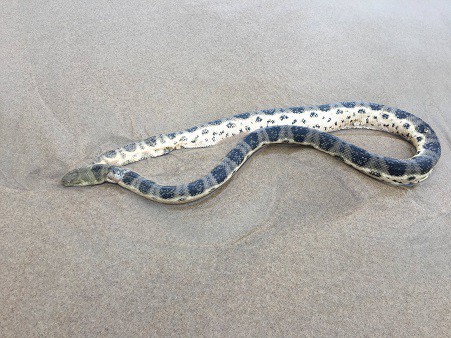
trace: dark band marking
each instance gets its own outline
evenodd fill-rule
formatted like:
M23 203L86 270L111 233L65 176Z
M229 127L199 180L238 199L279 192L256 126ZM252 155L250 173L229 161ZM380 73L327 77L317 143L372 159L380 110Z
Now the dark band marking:
M154 182L145 179L143 180L142 180L138 188L141 193L145 194L149 193L149 192L154 184Z
M320 148L326 151L330 150L336 143L337 139L334 136L327 133L321 133L320 136Z
M159 194L161 198L165 199L169 199L174 198L176 190L176 186L162 186L160 189Z
M100 181L103 177L102 169L106 168L105 167L104 165L93 165L91 168L92 171L96 179L96 180Z
M433 151L437 153L441 152L441 147L439 143L440 142L432 142L425 144L423 147L426 149Z
M226 179L227 175L227 173L223 164L220 164L211 171L211 173L213 177L217 183L221 183Z
M245 156L239 148L234 148L228 153L226 157L238 165L239 164L243 161Z
M293 126L291 129L291 131L293 135L293 140L296 142L302 143L306 141L305 140L310 130L308 128L304 127Z
M195 196L202 193L205 189L204 182L202 179L200 179L193 182L188 185L188 191L191 196Z
M266 129L266 133L267 133L269 141L274 142L278 140L281 127L276 126L274 127L268 128Z
M135 179L139 177L139 175L137 173L133 172L130 171L125 174L124 175L122 179L123 183L127 185L130 185Z
M351 159L351 161L355 164L359 166L363 166L367 164L368 162L372 157L372 155L365 150L356 146L349 144Z
M243 141L248 144L251 149L254 150L259 145L258 132L253 132L245 137Z
M406 163L400 160L389 158L385 158L385 162L388 168L388 173L393 176L401 176L405 174L407 166Z

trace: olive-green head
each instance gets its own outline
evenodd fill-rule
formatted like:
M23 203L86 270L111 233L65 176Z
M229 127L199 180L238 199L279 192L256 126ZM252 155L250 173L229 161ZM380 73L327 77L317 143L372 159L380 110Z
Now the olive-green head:
M96 164L94 165L78 168L69 172L63 176L62 181L63 186L84 186L101 184L105 182L108 174L109 166L101 164Z

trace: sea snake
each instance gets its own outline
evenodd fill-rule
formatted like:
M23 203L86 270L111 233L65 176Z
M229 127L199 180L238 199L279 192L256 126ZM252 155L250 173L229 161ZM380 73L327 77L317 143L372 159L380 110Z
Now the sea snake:
M419 118L405 111L373 103L351 102L315 106L283 108L263 110L235 115L229 118L223 118L178 132L159 135L101 154L92 165L76 169L66 174L62 179L63 186L80 186L100 184L106 182L115 183L150 200L171 204L186 203L205 197L228 181L254 152L268 144L285 143L307 145L329 154L358 170L374 178L396 185L413 185L427 178L440 156L441 150L438 138L430 126ZM216 144L226 138L238 134L246 135L224 158L221 162L206 175L192 182L178 185L162 185L141 176L137 173L121 166L150 157L160 156L176 149L207 147ZM416 154L408 159L395 159L374 154L340 139L329 132L351 128L362 128L378 130L396 134L410 142L416 149Z

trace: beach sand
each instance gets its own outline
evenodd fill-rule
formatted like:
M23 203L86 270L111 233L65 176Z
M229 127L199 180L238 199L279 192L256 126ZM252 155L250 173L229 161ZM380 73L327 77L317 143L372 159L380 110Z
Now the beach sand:
M299 336L445 336L451 332L451 182L450 178L451 120L451 9L449 1L415 2L376 1L372 4L346 1L329 2L263 1L181 1L167 5L157 2L98 1L4 2L1 15L0 90L0 336ZM66 172L91 161L100 153L155 134L172 132L232 114L269 108L320 104L356 100L382 103L409 111L430 123L441 139L442 157L429 179L413 189L389 186L364 175L325 154L305 147L271 146L252 157L227 186L197 204L178 206L159 205L112 184L81 188L64 188L59 181ZM129 166L159 183L182 183L207 173L239 139L233 139L209 149L183 150ZM375 153L402 158L412 156L412 146L386 133L357 130L336 134Z

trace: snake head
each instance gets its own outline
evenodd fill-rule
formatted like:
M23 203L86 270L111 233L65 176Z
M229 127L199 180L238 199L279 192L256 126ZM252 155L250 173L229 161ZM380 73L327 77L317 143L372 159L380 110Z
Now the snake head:
M99 164L78 168L69 172L63 176L62 181L63 186L84 186L101 184L105 182L106 180L109 169L109 165Z

